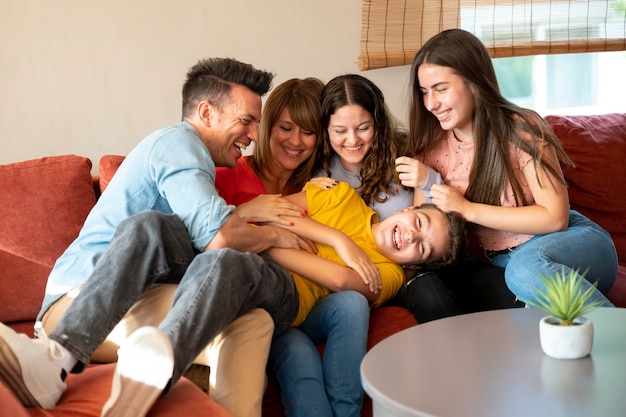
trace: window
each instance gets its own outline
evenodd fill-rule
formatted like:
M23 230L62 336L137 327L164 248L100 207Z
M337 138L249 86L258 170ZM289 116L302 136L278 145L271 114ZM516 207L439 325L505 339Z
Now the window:
M424 42L437 33L445 29L458 27L476 34L486 45L493 57L502 57L626 50L626 0L376 0L362 0L362 17L361 50L358 67L363 70L410 64L414 56Z
M599 114L613 112L626 112L626 78L626 51L613 52L543 55L508 58L494 58L493 61L502 94L510 100L521 106L534 109L542 115L555 114Z
M460 27L477 35L490 51L503 94L511 100L525 107L533 108L541 114L584 114L614 112L626 112L626 54L626 0L362 0L362 29L359 68L364 70L411 64L414 56L424 42L444 29Z

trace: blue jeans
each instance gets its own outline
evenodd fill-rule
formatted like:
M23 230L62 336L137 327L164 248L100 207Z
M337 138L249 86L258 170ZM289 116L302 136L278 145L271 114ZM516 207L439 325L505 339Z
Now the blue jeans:
M176 215L167 215L153 210L132 216L120 223L108 249L99 261L80 293L49 336L65 347L79 362L73 372L80 372L87 364L91 355L132 306L142 292L154 283L179 283L171 309L159 327L171 339L174 351L174 371L166 391L177 381L185 370L214 337L236 318L257 307L263 308L271 314L275 323L275 332L285 331L295 318L299 305L297 292L291 274L265 254L244 253L228 249L214 250L196 254L183 223Z
M292 328L273 338L267 367L276 377L280 386L285 413L289 417L359 417L364 397L360 379L360 364L366 352L370 308L366 298L356 291L344 291L337 293L333 293L318 301L299 328ZM323 358L315 345L326 342Z
M537 288L546 289L541 280L542 276L552 277L557 273L568 273L572 270L579 270L581 273L588 269L582 287L583 291L593 286L592 283L597 282L597 287L592 299L601 301L604 306L610 307L614 305L604 296L614 284L617 273L617 254L612 240L609 234L599 226L578 212L570 210L568 230L542 235L538 235L517 247L507 254L497 256L490 262L505 268L505 280L510 289L521 301L535 300L537 295Z

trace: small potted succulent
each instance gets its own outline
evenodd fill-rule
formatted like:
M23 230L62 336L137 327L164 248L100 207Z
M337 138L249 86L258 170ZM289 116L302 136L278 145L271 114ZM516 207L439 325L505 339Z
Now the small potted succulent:
M540 340L542 349L546 355L559 359L575 359L585 357L591 352L593 341L593 323L583 315L602 305L599 301L590 299L594 295L595 284L583 292L581 285L586 272L581 274L578 270L571 270L567 273L563 271L552 278L543 277L542 280L546 288L537 290L539 295L535 300L527 302L529 306L538 308L549 314L540 320Z

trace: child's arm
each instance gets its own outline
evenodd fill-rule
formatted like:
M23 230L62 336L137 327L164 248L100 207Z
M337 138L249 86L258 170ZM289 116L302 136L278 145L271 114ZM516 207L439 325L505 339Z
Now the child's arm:
M381 286L381 282L380 273L378 269L361 248L357 245L346 235L342 232L331 227L320 223L308 217L299 218L293 217L291 226L289 226L289 230L301 237L306 239L333 247L338 254L347 266L355 270L361 277L364 283L369 285L370 291L377 293ZM306 192L301 192L284 197L293 203L301 207L307 208L306 197Z
M269 250L269 254L279 263L289 270L302 276L334 292L346 290L353 290L358 291L366 297L371 304L378 299L379 293L378 289L374 292L365 284L355 270L332 261L307 252L290 249L282 249L274 248Z

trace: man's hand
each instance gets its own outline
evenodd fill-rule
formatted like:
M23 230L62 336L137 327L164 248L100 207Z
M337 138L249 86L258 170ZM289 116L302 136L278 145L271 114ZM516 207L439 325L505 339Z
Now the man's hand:
M316 249L312 243L304 238L300 237L283 226L276 226L268 225L258 226L252 225L243 220L238 214L233 213L222 227L218 231L205 250L211 250L223 248L229 248L244 252L249 251L258 253L273 247L297 249L303 249L316 254Z
M274 222L286 226L291 226L292 222L288 217L302 217L306 216L306 210L303 208L282 197L282 194L267 194L265 195L260 195L248 202L240 205L236 209L236 213L247 222L260 223Z
M277 238L276 243L272 246L275 248L295 249L299 250L302 249L313 254L317 254L317 249L315 245L310 240L303 238L288 230L280 227L272 226L259 226L265 228L270 228L274 229L277 234Z

